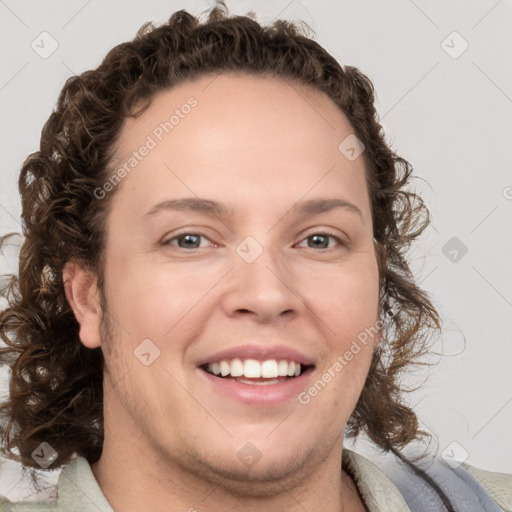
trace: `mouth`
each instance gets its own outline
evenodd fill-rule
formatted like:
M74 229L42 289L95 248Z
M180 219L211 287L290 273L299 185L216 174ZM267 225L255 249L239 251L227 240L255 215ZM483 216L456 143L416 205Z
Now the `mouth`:
M292 354L283 355L275 359L253 353L244 357L229 357L225 355L213 361L204 363L197 368L205 380L206 388L213 392L211 399L215 401L215 397L222 397L223 402L226 398L234 404L240 404L244 406L262 406L268 412L270 407L280 407L286 404L297 403L298 396L308 385L312 377L315 366L305 358L298 360L299 356L294 359Z
M314 375L316 361L310 356L288 345L268 345L246 343L242 345L234 346L205 356L196 362L196 368L204 385L204 393L208 393L211 400L223 400L228 399L229 403L247 406L261 406L266 408L291 404L297 401L298 394L307 387Z
M236 381L237 383L260 386L281 384L290 380L298 378L313 369L313 365L306 365L294 360L278 359L267 359L265 360L233 358L234 359L223 359L217 362L203 364L200 368L209 375L220 379Z

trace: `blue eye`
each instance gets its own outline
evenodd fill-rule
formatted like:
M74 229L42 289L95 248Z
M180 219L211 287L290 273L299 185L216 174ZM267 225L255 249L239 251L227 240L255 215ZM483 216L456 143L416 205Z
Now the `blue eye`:
M336 241L339 245L343 245L340 239L336 236L329 233L315 233L310 235L303 240L305 241L310 240L313 242L310 244L308 244L308 248L331 249L334 247L329 245L330 239Z
M171 245L176 246L170 242L177 241L177 246L182 249L196 249L200 248L200 239L202 238L206 239L208 238L200 234L192 233L183 233L170 239L163 243L163 245ZM179 242L183 242L183 246L181 243Z
M209 240L209 238L198 233L186 232L177 235L171 238L166 241L162 242L162 246L172 246L181 249L188 249L193 250L203 248L206 246L201 246L201 239ZM319 232L308 236L301 243L311 241L306 247L316 249L329 250L333 249L336 244L340 245L344 245L340 238L330 233ZM331 240L335 241L334 245L330 244Z

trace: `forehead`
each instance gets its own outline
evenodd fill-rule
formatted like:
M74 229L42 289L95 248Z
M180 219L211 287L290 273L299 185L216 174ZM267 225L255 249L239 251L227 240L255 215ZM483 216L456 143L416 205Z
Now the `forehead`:
M223 148L231 146L235 139L245 139L244 144L254 147L272 149L278 142L285 147L291 144L294 154L314 150L318 153L337 156L339 140L342 135L353 131L345 115L326 94L312 87L282 78L249 75L237 73L227 73L219 75L207 75L178 84L170 89L159 91L152 97L149 108L138 118L126 118L117 146L116 156L118 160L128 156L150 136L159 145L173 145L175 149L188 149L192 146L196 148L217 149L220 154ZM186 141L186 146L179 146Z
M239 198L252 196L256 202L259 196L271 199L273 194L287 196L296 201L312 188L322 188L323 195L341 183L351 197L366 192L363 157L351 162L341 154L338 146L353 130L346 116L326 94L308 86L279 78L228 73L204 76L156 93L147 109L139 117L126 120L118 140L112 167L124 166L128 171L116 191L116 197L125 187L133 198L135 194L148 201L171 192L176 196L224 197L237 191Z

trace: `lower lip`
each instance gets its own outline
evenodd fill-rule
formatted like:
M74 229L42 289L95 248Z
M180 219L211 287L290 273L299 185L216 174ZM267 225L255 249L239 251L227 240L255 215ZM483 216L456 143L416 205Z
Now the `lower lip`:
M247 404L269 406L279 405L291 399L296 399L300 393L306 386L312 372L313 368L310 368L298 377L290 378L285 381L274 384L256 385L242 383L232 379L216 377L199 368L198 370L207 380L217 392Z

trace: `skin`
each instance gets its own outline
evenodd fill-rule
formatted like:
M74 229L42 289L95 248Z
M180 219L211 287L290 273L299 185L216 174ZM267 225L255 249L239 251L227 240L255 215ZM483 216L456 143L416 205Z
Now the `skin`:
M65 267L66 294L80 325L80 340L89 348L101 347L105 354L104 403L105 437L103 455L91 468L108 501L116 511L155 510L261 511L287 510L366 511L352 479L341 468L344 429L360 395L380 334L371 339L319 394L304 406L295 397L276 407L251 406L220 393L206 381L197 366L198 359L225 349L249 343L290 346L312 358L316 364L305 389L321 377L360 334L378 321L379 279L363 157L350 162L337 147L353 131L346 117L324 93L279 79L228 74L184 83L154 96L150 106L139 118L126 120L117 147L114 162L120 166L172 112L193 96L199 103L116 187L107 220L105 279L106 312L102 314L95 276L74 261ZM198 212L163 211L145 220L144 216L157 202L184 197L206 198L224 203L234 211L224 218ZM299 200L339 197L359 207L361 216L346 207L304 217L287 213ZM253 237L264 251L253 263L247 263L235 250L247 236ZM132 353L144 339L151 339L161 354L147 367ZM262 456L250 469L236 455L250 441ZM341 240L322 238L316 246L311 236L328 230ZM185 232L203 235L189 242L174 237Z

